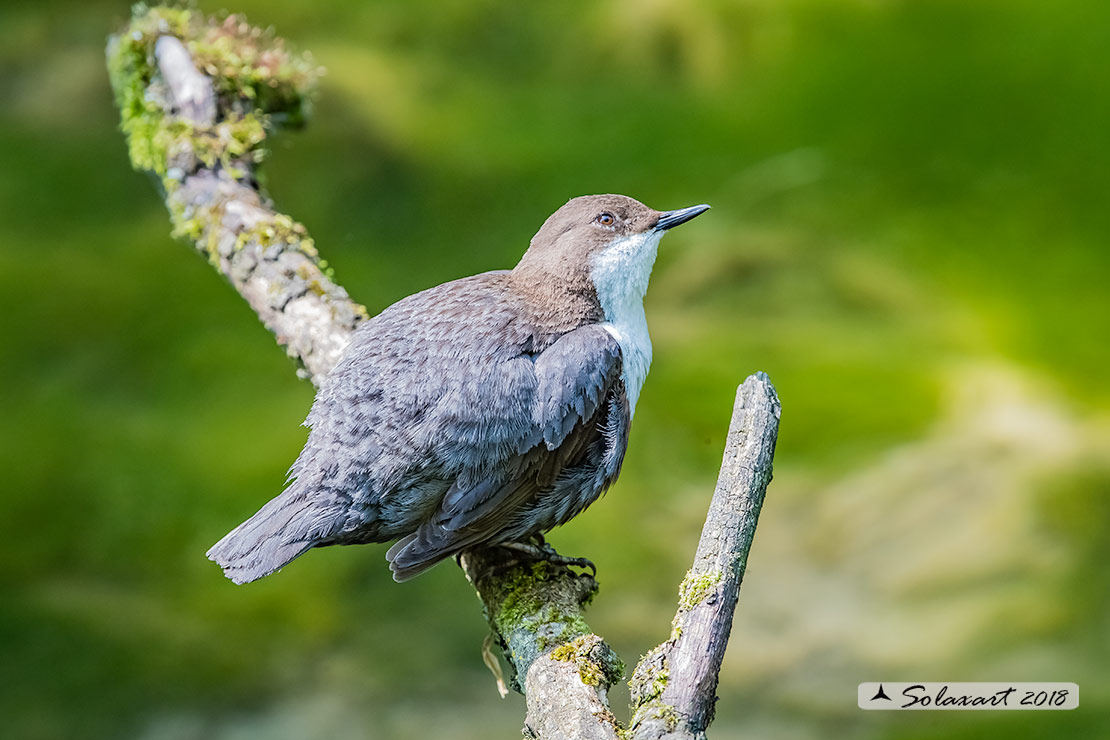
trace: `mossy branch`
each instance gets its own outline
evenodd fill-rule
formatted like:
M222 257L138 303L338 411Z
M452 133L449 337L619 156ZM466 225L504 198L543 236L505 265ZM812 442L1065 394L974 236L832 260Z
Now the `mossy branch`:
M459 562L482 602L492 632L511 670L511 686L526 697L528 708L524 731L528 738L573 738L577 740L617 740L619 726L608 705L607 690L624 676L624 666L614 651L599 637L592 633L584 618L584 609L598 591L593 577L575 573L570 568L546 561L522 560L516 552L496 547L464 553Z
M356 325L368 315L336 282L303 226L273 208L258 184L257 169L265 157L264 143L278 124L298 125L304 122L318 71L307 55L290 54L281 40L233 15L216 22L188 8L136 6L129 26L108 41L108 67L134 167L154 174L163 191L175 237L188 240L232 283L291 357L301 363L298 372L318 385L337 362ZM623 730L609 710L606 692L625 672L619 657L586 624L583 610L598 590L594 579L550 562L523 560L513 551L497 548L466 552L459 561L481 599L492 632L512 670L512 685L528 699L525 733L533 738L587 740L702 738L712 718L718 674L761 505L770 478L780 406L766 374L749 376L738 392L721 471L693 567L683 583L670 638L642 658L632 677L632 722Z
M707 515L694 562L679 589L679 603L669 639L649 652L637 666L630 682L633 710L630 730L635 740L680 737L701 737L713 718L719 672L729 637L740 588L767 487L770 482L781 407L777 394L766 373L757 373L747 378L738 390L716 489Z
M258 183L257 168L266 156L265 141L278 124L297 125L305 120L314 83L320 72L309 56L289 53L282 40L249 24L237 15L214 21L189 8L139 5L135 6L130 25L109 40L106 60L133 166L157 177L170 213L173 236L190 241L233 284L300 367L299 372L317 384L338 360L356 324L367 316L366 310L336 284L303 225L275 210Z

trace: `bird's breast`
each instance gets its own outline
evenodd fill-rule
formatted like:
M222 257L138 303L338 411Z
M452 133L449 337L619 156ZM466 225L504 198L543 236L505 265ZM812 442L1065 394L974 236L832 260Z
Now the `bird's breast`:
M633 311L613 317L617 320L603 322L602 327L615 338L621 348L622 378L628 400L630 416L634 415L639 394L648 373L652 356L652 347L642 303L638 307L638 315Z
M628 399L630 415L634 415L637 400L651 362L652 348L643 305L643 301L656 255L661 232L648 232L619 238L598 253L592 260L590 276L605 318L602 325L619 343L622 356L622 378Z

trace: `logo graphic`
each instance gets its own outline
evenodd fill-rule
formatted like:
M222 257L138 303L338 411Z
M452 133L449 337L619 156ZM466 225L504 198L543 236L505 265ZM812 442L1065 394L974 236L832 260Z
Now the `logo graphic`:
M882 683L880 683L878 690L871 700L874 701L880 699L892 701L890 697L884 691Z
M1068 710L1078 708L1079 688L1076 683L927 682L888 682L866 682L858 685L857 693L858 707L868 710Z

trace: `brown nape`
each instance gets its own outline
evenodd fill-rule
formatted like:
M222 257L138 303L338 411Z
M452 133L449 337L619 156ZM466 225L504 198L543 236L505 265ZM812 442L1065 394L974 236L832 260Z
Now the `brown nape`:
M566 332L584 324L603 321L604 317L590 274L591 258L615 239L652 229L660 216L658 212L627 196L607 194L576 197L569 201L547 219L533 238L528 249L512 272L510 281L522 303L522 308L530 313L538 325L553 331ZM613 223L606 227L597 221L602 214L612 215Z

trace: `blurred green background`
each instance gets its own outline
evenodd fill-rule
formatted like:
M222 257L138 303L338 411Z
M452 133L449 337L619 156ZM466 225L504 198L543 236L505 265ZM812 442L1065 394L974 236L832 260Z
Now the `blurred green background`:
M561 3L243 0L230 8L276 30L327 67L309 129L277 136L266 172L277 205L305 223L342 283L374 312L414 290L515 262L544 218L574 194L622 191L663 210L708 201L715 210L665 240L646 303L657 357L641 399L622 479L599 504L551 537L559 549L594 559L603 585L590 621L630 662L667 635L677 586L689 564L717 471L735 386L753 370L769 371L785 405L776 464L719 689L717 738L1110 738L1110 294L1110 5L1086 0L579 0ZM271 579L237 589L202 557L207 547L277 492L302 442L311 392L237 295L188 247L170 242L167 216L151 180L130 170L103 64L104 38L129 15L123 2L6 2L0 10L0 309L3 320L0 522L0 736L7 738L515 738L525 713L519 696L500 701L478 654L485 631L477 600L450 563L404 586L391 582L380 546L318 550ZM854 706L857 682L876 680L1078 681L1081 707L1068 713L863 713Z

